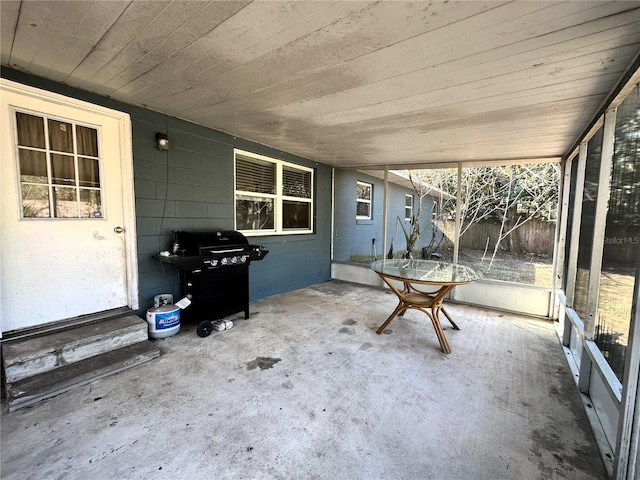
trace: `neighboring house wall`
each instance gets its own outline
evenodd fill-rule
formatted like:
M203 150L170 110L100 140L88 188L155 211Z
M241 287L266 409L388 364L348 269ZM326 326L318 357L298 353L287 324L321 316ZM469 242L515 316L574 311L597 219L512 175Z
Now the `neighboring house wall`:
M250 301L329 280L331 272L330 261L331 221L331 167L189 122L29 75L12 69L2 68L1 73L4 78L127 113L131 116L139 278L139 295L141 312L153 305L153 297L159 293L180 292L178 270L168 265L164 270L152 256L170 247L173 230L197 231L234 228L233 210L234 194L234 164L233 149L237 148L309 167L315 168L315 234L248 237L250 243L263 245L271 251L263 261L251 263L250 272ZM169 152L159 151L155 145L155 132L168 133L170 145Z
M382 252L384 183L382 179L353 170L336 169L334 176L334 232L333 261L352 261L357 257L365 257L373 255L372 239L375 239L377 255L379 259L385 257L395 236L394 251L396 258L406 250L406 243L402 229L397 223L398 216L408 233L411 226L405 219L405 194L412 194L414 198L414 214L417 213L418 199L414 190L388 181L387 252ZM372 213L372 220L361 220L356 218L356 186L358 181L373 184ZM423 211L420 222L422 230L430 222L433 202L430 196L423 198ZM414 249L419 251L430 244L432 236L432 226L428 226ZM438 230L437 239L443 238Z

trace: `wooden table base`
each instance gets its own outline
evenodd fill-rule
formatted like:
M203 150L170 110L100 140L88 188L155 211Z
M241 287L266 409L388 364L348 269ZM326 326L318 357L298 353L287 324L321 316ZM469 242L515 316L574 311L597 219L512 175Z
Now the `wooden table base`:
M398 297L399 302L396 308L383 324L378 328L377 333L381 334L397 316L403 316L408 309L414 309L422 311L430 318L439 341L442 351L447 354L452 353L439 319L439 313L442 312L446 317L455 330L459 330L459 328L446 311L443 305L443 301L445 297L456 285L444 285L434 292L426 292L418 290L408 281L403 281L404 289L401 291L394 286L384 275L378 274L382 279Z

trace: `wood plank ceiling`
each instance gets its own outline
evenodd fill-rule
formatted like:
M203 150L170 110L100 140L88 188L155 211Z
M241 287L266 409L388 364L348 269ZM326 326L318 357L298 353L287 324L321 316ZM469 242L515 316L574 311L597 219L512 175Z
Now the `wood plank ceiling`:
M374 2L360 1L33 1L1 1L1 59L3 65L188 120L331 165L360 167L388 165L393 168L453 162L510 162L560 158L578 138L640 50L640 2L551 1Z

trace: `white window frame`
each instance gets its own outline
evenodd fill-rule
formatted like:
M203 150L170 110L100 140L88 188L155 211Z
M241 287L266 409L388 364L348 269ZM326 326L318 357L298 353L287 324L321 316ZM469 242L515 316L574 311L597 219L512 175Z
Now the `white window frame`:
M101 155L102 149L100 126L87 124L66 118L22 108L13 108L12 112L13 130L15 150L16 171L18 175L19 197L21 203L19 207L21 219L31 221L59 221L64 220L91 221L106 218L104 201L103 162ZM45 145L43 148L22 146L18 141L18 129L17 114L25 114L43 119ZM20 150L38 152L43 152L46 156L47 183L37 183L21 180ZM49 204L49 217L38 217L24 216L23 201L23 190L25 185L41 186L48 188ZM72 126L73 152L58 152L50 147L49 124L50 120L68 124ZM73 158L75 179L73 184L65 184L55 183L52 178L52 154L59 154ZM55 216L55 209L54 190L57 187L67 188L75 191L78 216ZM98 162L99 174L98 187L79 186L78 162L80 158L92 159ZM98 156L82 155L78 154L77 127L86 127L96 131L98 146ZM100 216L80 216L81 204L81 190L90 191L98 191L101 199L100 210Z
M411 221L413 217L414 196L411 194L405 194L405 220L407 221ZM410 199L410 205L407 205L407 200ZM406 214L409 213L409 215Z
M363 186L368 187L370 192L370 199L359 198L357 188L356 191L356 220L372 220L372 211L373 189L373 184L361 181L357 181L357 186ZM357 205L361 203L368 204L368 215L357 215Z
M297 234L310 234L314 233L314 169L251 152L238 149L234 149L234 191L233 208L234 228L237 227L236 223L236 200L238 195L263 198L271 198L274 202L274 229L249 230L244 230L236 229L246 236L286 235ZM251 192L236 189L236 159L238 154L255 159L272 163L276 165L276 193L272 194ZM284 166L310 173L311 177L310 182L311 194L311 198L305 198L283 195L283 168ZM283 229L283 201L287 200L306 203L310 204L310 225L308 229Z

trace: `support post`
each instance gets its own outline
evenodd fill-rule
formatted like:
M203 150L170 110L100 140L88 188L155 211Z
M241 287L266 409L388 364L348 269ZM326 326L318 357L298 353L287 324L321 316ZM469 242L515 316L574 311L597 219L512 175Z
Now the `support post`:
M582 208L582 202L588 145L586 141L580 144L575 189L573 218L570 226L571 230L571 240L569 252L566 292L566 303L568 307L573 307L573 303L575 294L575 286L577 270L577 264Z
M563 288L562 281L564 266L566 239L566 234L570 188L570 181L572 165L572 160L566 160L561 164L562 178L559 194L560 203L559 208L560 212L556 224L554 239L553 265L552 282L552 293L550 301L549 314L549 318L556 318L558 302L557 294L557 290Z
M457 174L457 183L456 206L455 235L454 244L453 263L457 265L459 258L459 239L461 227L461 218L462 178L462 163L458 161Z
M593 340L595 333L595 321L597 313L600 279L604 246L607 213L610 194L611 172L613 155L616 117L616 109L610 109L605 114L597 198L595 212L593 238L588 284L587 301L587 316L583 319L585 339Z
M388 166L385 166L384 175L384 181L383 204L383 220L382 243L382 257L383 261L386 257L387 247L387 235L388 197Z
M615 453L616 459L614 464L613 479L618 480L629 480L636 479L640 473L640 260L636 266L634 294L634 303L635 307L632 312L627 349L628 356L625 362L625 369L623 381L623 389L621 397L621 404Z

